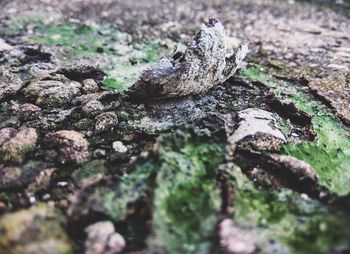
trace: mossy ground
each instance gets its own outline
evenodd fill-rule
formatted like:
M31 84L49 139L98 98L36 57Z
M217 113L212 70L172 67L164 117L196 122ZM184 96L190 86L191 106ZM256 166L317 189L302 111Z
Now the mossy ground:
M217 222L217 214L219 211L221 202L215 179L217 174L217 169L224 159L224 145L218 140L205 140L209 137L199 137L189 133L180 133L180 136L171 136L162 141L159 153L160 167L158 172L153 204L154 206L153 228L154 238L150 239L152 249L157 253L162 250L168 253L210 253L213 242L207 239L212 239Z
M278 98L285 99L289 99L293 101L297 108L308 114L312 119L312 125L317 135L316 141L304 141L297 144L291 143L284 145L282 152L285 154L290 155L307 162L314 167L319 178L320 184L328 188L330 191L338 193L340 195L344 195L350 192L350 131L348 127L343 124L325 105L309 93L305 87L297 86L287 81L279 80L274 77L263 70L263 67L251 67L241 73L242 77L249 80L256 80L261 82L270 87Z
M66 211L74 206L67 200L73 193L77 199L76 213L83 213L78 224L67 212L68 226L72 223L75 233L68 236L79 248L83 248L83 238L75 239L90 223L103 219L111 220L127 242L127 252L141 251L157 253L213 253L219 251L217 235L218 224L221 218L227 216L235 220L237 225L253 235L260 253L341 253L349 250L349 214L343 207L320 202L288 189L274 190L257 188L235 165L223 173L219 170L226 161L226 138L212 130L227 128L234 132L234 119L227 127L216 114L222 113L228 116L248 107L269 108L263 100L262 89L250 81L261 81L280 99L291 99L299 109L311 116L313 128L317 135L316 140L308 141L302 138L299 143L286 143L280 152L294 156L311 164L315 169L322 185L341 196L349 193L349 128L341 123L327 107L310 93L305 85L276 78L265 67L249 67L240 74L245 82L230 81L217 87L219 92L212 91L196 96L194 101L189 100L188 109L178 108L175 101L170 113L164 109L163 117L158 117L160 110L150 105L131 105L127 102L115 110L121 124L108 134L99 134L89 138L91 152L97 148L107 150L103 160L93 160L69 174L67 168L59 168L69 187L56 186L57 178L53 179L50 188L43 193L35 193L38 200L48 191L51 203ZM88 60L107 74L101 83L104 88L122 91L138 79L140 72L166 53L171 52L174 40L162 41L131 38L129 33L120 31L117 25L86 22L34 13L23 14L10 17L0 31L0 36L15 45L24 45L30 43L46 46L53 52L51 61L58 62L57 66L76 60ZM222 174L229 174L227 180L234 191L232 214L223 211L222 206L226 201L221 192ZM23 124L16 116L10 117L12 102L1 103L0 128L11 126L19 127ZM128 145L130 153L124 156L132 162L137 155L143 158L127 165L112 154L112 141L119 139ZM1 202L9 206L7 212L12 213L18 208L10 205L14 200L23 199L15 193L1 192ZM179 127L189 123L197 128L207 128L208 134L198 133L188 129L169 134ZM278 124L286 136L292 135L290 128L284 117ZM82 180L93 180L100 176L104 179L85 187ZM243 32L255 40L262 40L250 33L250 29ZM249 14L241 22L247 21L255 29ZM64 50L64 55L56 54L55 47ZM152 150L151 146L158 135L162 135ZM40 156L36 151L29 157ZM49 130L39 131L42 136ZM171 31L171 25L164 32ZM146 151L147 156L139 155ZM268 18L265 23L270 26Z
M338 207L330 207L320 203L317 201L302 197L298 194L290 190L286 189L279 191L268 191L254 187L251 181L243 175L238 167L232 166L228 171L231 177L231 183L237 191L233 201L234 209L234 213L233 217L235 221L240 227L250 230L257 240L257 244L260 249L260 253L298 253L302 254L311 253L327 253L340 252L349 248L349 240L350 236L349 223L349 215L345 210Z

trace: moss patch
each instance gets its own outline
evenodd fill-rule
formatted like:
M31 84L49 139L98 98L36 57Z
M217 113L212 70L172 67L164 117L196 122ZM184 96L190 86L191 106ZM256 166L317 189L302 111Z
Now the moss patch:
M161 142L159 153L159 160L160 166L154 198L153 230L154 234L154 238L150 239L151 244L150 248L156 252L175 253L210 253L212 242L210 238L214 232L217 221L217 213L219 209L221 201L216 186L216 180L217 168L224 158L224 147L222 143L209 137L197 137L187 133L178 133L178 135L169 136Z
M332 207L324 205L314 200L302 198L300 195L290 190L285 189L279 192L275 191L268 191L256 188L242 173L238 167L232 166L229 173L232 177L232 184L235 188L234 207L234 219L240 227L250 230L257 242L258 247L261 249L261 253L298 253L302 254L311 253L331 253L350 249L350 235L349 214L345 211L337 207Z
M348 127L342 124L326 106L309 94L301 89L290 83L285 81L280 81L265 73L263 70L256 67L250 67L240 75L246 79L259 81L270 87L274 87L273 89L277 97L284 99L291 99L299 109L309 114L312 118L312 123L318 139L314 142L302 142L298 144L291 143L284 146L282 152L285 154L290 155L307 162L314 167L319 178L320 184L326 187L331 191L344 195L350 192L350 131Z

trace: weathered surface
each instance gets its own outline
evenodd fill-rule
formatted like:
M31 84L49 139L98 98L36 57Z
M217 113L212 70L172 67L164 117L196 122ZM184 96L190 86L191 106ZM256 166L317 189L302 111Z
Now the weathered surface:
M86 234L87 234L87 238L85 242L85 254L114 254L121 253L125 246L125 241L123 237L119 233L115 232L115 229L113 223L109 221L103 221L88 226L85 230Z
M254 238L246 232L239 228L234 225L234 221L230 219L225 219L220 223L219 228L220 244L222 248L224 253L231 254L251 254L256 252L256 246Z
M47 107L45 108L59 107L69 102L76 96L80 94L80 90L81 86L79 83L72 81L68 82L64 82L53 80L47 80L35 82L26 87L25 91L25 95L31 98L35 98L35 103L40 106Z
M61 224L64 220L62 214L57 210L45 204L40 204L29 209L19 211L15 213L3 216L0 221L0 253L17 254L35 254L40 253L44 254L63 253L70 253L72 250L66 234L63 229Z
M46 135L42 143L45 149L46 154L47 158L56 162L60 164L65 164L69 163L76 164L82 164L87 161L89 156L88 147L88 143L84 136L78 132L66 130L62 130L54 133L50 133Z
M22 88L24 84L17 74L13 73L12 73L4 68L0 67L0 101L8 97L15 96L18 91Z
M314 79L308 84L311 89L319 96L329 103L335 111L339 117L343 119L347 124L350 124L350 74L343 71L338 71L338 72L323 78Z
M4 190L25 188L30 184L34 185L30 188L32 189L39 184L41 184L40 188L44 189L49 186L52 170L45 162L39 161L28 161L27 163L21 166L6 166L0 165L0 173L1 177L0 182L0 190Z
M0 161L6 162L10 161L19 163L23 161L27 153L34 150L37 142L38 136L36 130L32 128L26 128L28 129L19 130L14 136L10 138L1 145L0 150ZM5 136L8 130L9 129L5 129Z
M241 141L246 138L255 139L257 140L256 144L261 147L265 147L274 146L273 143L277 143L278 144L286 140L285 136L278 127L276 117L270 112L255 108L250 108L245 110L238 112L238 116L239 126L229 138L229 143L230 141L232 151L236 150L237 143ZM264 142L265 141L260 142L259 137L264 136L263 135L274 138L270 141Z
M130 87L131 97L136 98L151 99L169 97L178 97L193 94L198 94L206 91L230 77L237 69L247 53L248 49L246 45L241 45L232 57L226 58L227 49L226 46L226 38L223 25L216 19L211 19L207 26L203 24L200 30L196 35L193 41L189 46L184 53L178 52L171 57L163 58L150 68L142 73L140 78L134 85Z
M107 113L103 113L97 116L96 117L95 130L97 133L107 131L113 130L113 128L117 126L118 122L118 118L116 114L113 112L105 112Z
M62 211L62 221L45 209L41 213L49 216L51 225L62 224L63 239L69 238L74 248L67 253L110 252L124 245L123 253L201 253L242 252L298 254L321 253L348 253L350 249L349 195L350 191L350 141L348 120L349 35L349 3L345 1L321 0L310 1L236 0L151 1L93 0L79 1L3 0L0 15L0 35L8 49L0 51L0 146L14 139L19 131L33 127L38 137L35 147L19 159L3 161L4 155L0 155L0 222L40 203ZM55 253L56 240L46 245L45 239L51 239L52 229L37 241L33 239L45 223L34 219L28 232L19 235L3 253L18 252L18 246L43 244ZM156 91L141 88L130 95L123 93L140 78L155 77L154 69L164 66L169 68L158 73L167 74L153 83ZM250 51L236 74L226 79L237 66L235 52L243 42L247 42ZM217 17L223 24L212 22L201 30L193 41L193 35L201 23L209 21L210 17ZM17 217L11 230L0 231L3 237L24 224ZM46 247L39 250L35 247L35 253L45 253ZM229 147L234 148L234 154L229 153ZM182 92L170 93L174 89Z
M105 165L106 161L104 160L94 160L86 164L77 170L73 172L72 177L73 182L78 186L82 188L86 186L88 186L92 183L96 182L100 179L101 179L108 174L108 171Z
M0 40L0 51L4 51L12 49L13 47L5 42L1 37Z

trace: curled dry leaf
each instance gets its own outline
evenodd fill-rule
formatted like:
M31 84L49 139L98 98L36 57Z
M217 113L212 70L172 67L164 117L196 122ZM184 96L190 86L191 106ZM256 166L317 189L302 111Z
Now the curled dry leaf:
M218 84L223 82L234 74L248 52L248 47L244 44L240 45L234 54L226 58L227 49L226 42L226 37L223 25L216 19L212 18L207 25L203 24L192 42L184 53L178 52L170 57L164 57L157 62L150 68L144 71L137 82L130 87L129 92L132 98L143 99L156 99L177 97L204 92Z

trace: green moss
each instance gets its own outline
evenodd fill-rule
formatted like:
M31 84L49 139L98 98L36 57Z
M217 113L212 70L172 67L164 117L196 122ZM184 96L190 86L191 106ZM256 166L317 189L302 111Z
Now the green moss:
M238 226L249 230L256 240L261 253L298 253L302 254L312 253L316 253L320 254L343 250L350 248L350 222L349 214L341 209L324 205L315 200L308 199L304 199L298 194L290 190L285 189L281 191L269 191L257 188L243 175L238 167L232 166L229 173L233 179L231 184L235 187L234 208L234 219Z
M154 204L153 226L154 238L150 239L150 244L151 252L159 253L163 251L166 253L210 253L212 242L210 238L214 232L217 221L217 215L220 205L220 198L216 189L216 178L217 168L224 158L224 145L216 140L209 137L200 137L192 136L188 133L184 134L168 136L162 143L159 152L159 160L160 167L157 179L157 187L155 191Z
M50 45L58 45L67 47L73 50L77 58L90 58L99 63L101 68L108 76L102 83L104 88L109 89L114 89L122 91L131 85L136 82L142 70L147 68L164 54L166 48L155 42L140 41L130 44L127 38L127 34L119 31L114 27L107 25L98 25L90 26L67 22L62 24L50 23L46 25L39 23L29 41Z
M240 76L245 79L253 81L258 81L263 83L267 86L270 87L274 87L276 86L275 82L272 77L272 76L267 74L262 71L261 67L249 67L240 73Z
M106 50L104 46L104 38L98 35L98 31L92 27L84 25L80 25L73 23L66 23L60 24L50 23L46 25L39 23L29 41L49 45L55 45L66 46L71 47L78 56L88 56Z
M102 83L105 89L114 89L122 91L131 85L136 82L142 70L147 68L164 54L165 48L158 43L143 42L141 41L131 44L126 40L127 34L121 32L113 27L105 25L94 26L78 25L74 23L66 23L58 25L56 24L42 25L37 27L31 37L31 41L48 45L59 45L72 48L77 58L81 57L94 59L99 63L101 68L108 76Z
M163 53L160 51L163 51L162 48L159 43L145 42L140 41L135 43L134 44L134 48L140 51L140 54L137 55L131 58L132 61L143 62L148 63L152 63L156 61L160 58L160 53Z
M350 192L350 188L349 184L350 180L350 133L349 128L345 126L321 103L312 98L311 96L303 92L295 90L292 94L288 95L295 103L298 108L309 114L312 118L312 123L316 133L317 133L317 141L313 142L303 142L299 144L288 144L284 146L283 153L294 156L311 164L316 170L321 184L330 190L342 195L344 195Z
M118 91L122 91L129 86L125 83L118 82L116 79L110 77L106 77L102 82L104 88L109 90L110 89L114 89Z
M350 192L350 160L350 132L348 127L342 124L326 106L309 94L289 82L276 80L272 76L265 73L262 68L252 67L242 73L242 77L249 80L257 80L272 88L276 96L283 99L291 99L295 104L297 108L309 114L312 118L312 124L318 138L315 142L304 142L297 144L291 143L284 146L282 152L307 162L314 167L318 176L320 184L326 187L331 191L344 195Z

